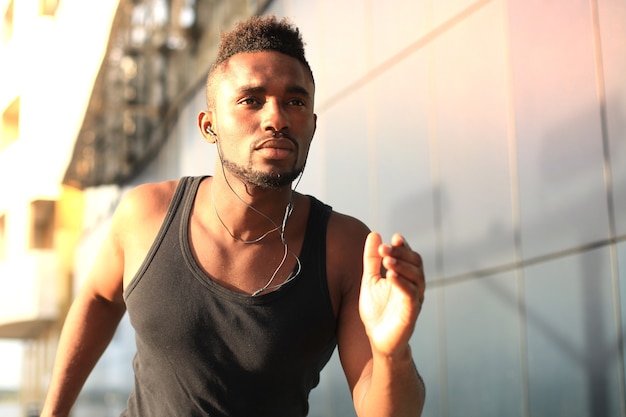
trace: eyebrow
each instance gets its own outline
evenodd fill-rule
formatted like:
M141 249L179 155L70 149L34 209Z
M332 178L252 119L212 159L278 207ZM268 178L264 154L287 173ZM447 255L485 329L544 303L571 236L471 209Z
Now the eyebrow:
M263 94L267 92L267 88L262 86L244 86L236 90L241 94L248 94L263 93ZM291 85L286 88L286 93L296 94L304 96L308 98L312 98L310 92L305 88L301 86L297 85Z

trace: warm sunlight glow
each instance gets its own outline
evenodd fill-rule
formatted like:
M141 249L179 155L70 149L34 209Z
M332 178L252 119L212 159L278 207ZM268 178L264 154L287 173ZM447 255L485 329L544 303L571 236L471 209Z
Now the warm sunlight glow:
M63 318L72 296L71 272L74 260L74 248L80 234L83 217L83 191L61 185L107 43L108 33L119 0L89 2L82 0L0 0L0 212L0 415L5 416L8 409L2 407L8 401L11 406L32 401L28 396L36 396L40 385L47 377L45 367L54 353L51 326Z

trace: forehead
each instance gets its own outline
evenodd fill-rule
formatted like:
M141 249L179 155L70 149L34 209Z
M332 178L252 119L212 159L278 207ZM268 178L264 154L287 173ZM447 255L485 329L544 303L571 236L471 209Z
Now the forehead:
M241 53L234 55L221 65L217 90L224 94L230 94L235 92L239 89L253 87L290 89L294 87L304 88L312 97L314 93L314 86L312 78L305 65L293 57L274 51L264 51L260 52Z

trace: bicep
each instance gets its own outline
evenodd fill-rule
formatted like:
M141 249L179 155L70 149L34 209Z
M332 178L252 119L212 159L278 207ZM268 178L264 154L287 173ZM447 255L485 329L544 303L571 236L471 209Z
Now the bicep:
M359 311L359 303L360 287L363 269L363 253L364 243L369 230L364 224L352 218L341 215L331 219L329 226L328 246L329 266L340 283L341 295L337 319L337 340L340 359L348 384L356 404L371 374L372 356L370 344Z
M108 233L102 241L87 278L83 284L81 290L82 295L89 297L97 298L101 300L120 304L123 303L124 270L125 266L125 241L128 240L129 226L135 223L131 221L137 198L131 192L122 199L113 216Z
M142 231L154 216L154 212L160 207L159 203L157 188L149 184L134 188L126 194L116 209L112 219L109 232L103 241L91 269L88 277L84 284L84 290L87 294L105 301L123 304L124 276L128 267L127 262L133 258L133 248L137 246L137 241L141 241L144 232Z
M105 301L122 304L123 302L123 279L124 259L123 252L117 241L112 231L103 241L89 273L81 288L81 292L83 296L97 298Z

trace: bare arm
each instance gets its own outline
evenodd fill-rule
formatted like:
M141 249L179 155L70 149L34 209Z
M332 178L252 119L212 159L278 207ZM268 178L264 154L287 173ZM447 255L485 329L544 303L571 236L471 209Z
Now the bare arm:
M88 278L73 303L63 328L48 393L41 417L67 417L88 376L111 340L120 321L126 310L123 298L124 280L132 277L143 260L159 229L176 186L177 181L141 185L129 192L120 203L113 217L109 234L105 239Z
M109 301L96 294L90 289L85 288L75 300L69 312L63 328L48 393L41 416L68 416L73 405L88 376L110 341L120 320L124 313L125 309L123 304Z
M375 414L379 416L420 416L425 401L425 387L413 362L409 342L424 299L425 284L421 258L399 234L393 235L391 244L383 244L379 235L371 232L366 241L363 258L364 266L359 302L360 312L372 349L371 373L359 382L362 416ZM381 277L381 262L387 271L385 277Z
M424 405L425 387L414 364L409 343L421 306L424 294L424 278L419 255L412 250L400 235L394 235L391 244L383 245L378 234L372 233L368 235L363 252L359 246L357 253L350 249L344 261L354 269L355 263L362 262L364 276L350 277L347 282L357 282L343 294L340 308L338 342L341 361L352 392L355 409L359 417L380 416L420 416ZM366 230L351 233L352 237L359 234L365 240ZM381 276L381 262L387 271L385 277ZM361 270L357 268L358 275Z
M111 230L103 243L90 273L73 303L66 318L61 335L48 392L41 416L68 416L73 405L90 373L109 343L125 311L122 294L123 290L123 280L124 258L118 228L123 221L119 208L113 219Z

